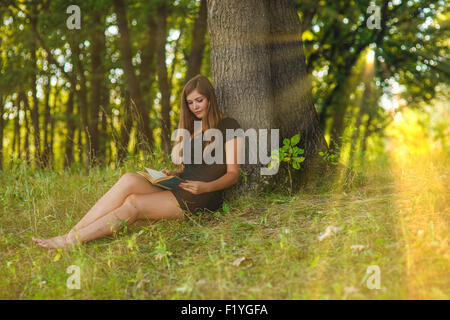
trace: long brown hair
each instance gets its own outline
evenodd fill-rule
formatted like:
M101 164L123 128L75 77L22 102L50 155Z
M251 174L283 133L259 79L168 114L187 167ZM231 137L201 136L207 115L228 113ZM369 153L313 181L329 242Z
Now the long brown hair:
M199 119L190 111L187 100L187 96L195 90L196 90L201 94L206 97L209 103L208 111L205 117L201 119L202 121L202 130L203 132L211 128L217 128L218 124L223 117L223 115L219 109L215 93L214 88L208 78L200 74L199 74L189 80L184 87L181 95L180 108L180 118L178 126L179 129L186 129L190 132L192 137L194 126L194 121Z
M211 128L217 128L219 123L225 116L220 110L218 104L214 88L209 79L201 74L198 74L187 82L184 87L181 95L180 104L180 117L178 125L178 129L185 129L189 131L192 139L194 132L194 121L198 120L195 115L189 108L187 100L187 96L195 90L207 98L209 105L206 115L202 119L202 132L203 132ZM175 144L181 141L181 137L177 137ZM205 144L208 145L209 141ZM182 147L181 149L181 155L182 153Z

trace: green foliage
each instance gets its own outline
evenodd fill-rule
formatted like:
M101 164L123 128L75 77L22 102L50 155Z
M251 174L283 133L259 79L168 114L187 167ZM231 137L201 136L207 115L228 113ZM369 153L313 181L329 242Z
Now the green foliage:
M338 156L339 155L330 153L327 151L323 152L319 152L318 154L323 158L323 160L329 164L333 165L337 165L338 163L337 158L338 160Z
M246 184L248 179L248 173L240 168L240 177L241 175L244 183L245 184Z
M440 86L448 84L450 73L450 52L448 46L449 31L448 22L449 2L441 0L393 1L375 1L295 0L302 20L302 36L308 69L311 74L314 102L320 114L321 123L327 132L339 131L339 121L334 123L333 119L353 115L361 108L361 117L370 119L365 125L368 131L364 139L373 132L380 133L394 119L392 112L387 112L380 103L384 94L394 100L398 86L405 108L423 108L422 102L430 103L438 93ZM367 8L372 3L380 7L381 28L368 29L367 24ZM362 104L358 92L362 86L366 88ZM344 127L353 122L348 120ZM342 133L338 132L339 139Z
M283 145L281 148L273 150L271 154L271 161L268 166L269 169L279 166L281 162L286 163L288 171L290 184L290 191L292 194L292 182L291 167L296 170L298 170L301 168L301 164L306 158L300 155L304 154L304 149L299 148L297 145L300 141L300 136L301 135L297 134L290 138L292 139L285 138L283 141Z
M300 136L297 134L290 139L286 138L283 141L283 145L281 148L273 150L271 156L272 160L269 164L268 168L272 168L275 166L280 164L280 162L284 162L288 164L288 166L298 170L301 168L301 163L306 159L301 156L304 152L304 150L296 146L300 141Z
M229 213L230 209L229 210L229 205L225 202L223 202L222 205L222 209L225 214Z
M127 219L123 219L119 220L118 227L122 230L118 233L121 235L123 235L127 233L128 229L127 222L128 224L129 218L125 218Z

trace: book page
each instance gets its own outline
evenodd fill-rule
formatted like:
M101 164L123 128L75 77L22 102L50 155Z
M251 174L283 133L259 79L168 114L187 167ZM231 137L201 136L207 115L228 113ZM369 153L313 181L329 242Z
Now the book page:
M157 179L162 177L166 177L167 175L159 171L153 170L154 169L145 168L150 175L151 175L153 179Z

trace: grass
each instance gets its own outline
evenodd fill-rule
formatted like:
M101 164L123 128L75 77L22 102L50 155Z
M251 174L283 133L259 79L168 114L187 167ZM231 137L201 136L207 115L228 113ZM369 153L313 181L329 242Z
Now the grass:
M76 170L59 172L33 171L22 165L0 175L0 299L448 299L450 295L448 237L449 233L449 180L448 155L420 153L406 155L398 152L378 157L361 168L366 182L362 186L344 187L338 178L332 191L319 190L287 196L283 192L257 195L246 194L226 203L224 210L200 217L192 216L182 221L144 221L130 227L127 231L67 250L45 250L33 244L31 236L51 237L68 231L96 201L125 172L137 169L131 165L115 170L106 168L93 170L87 175ZM81 290L67 289L66 282L70 275L66 271L71 264L81 267ZM375 264L380 270L380 289L369 289L367 267ZM329 226L338 226L340 231L321 241L317 238ZM351 245L364 245L361 251L352 250Z

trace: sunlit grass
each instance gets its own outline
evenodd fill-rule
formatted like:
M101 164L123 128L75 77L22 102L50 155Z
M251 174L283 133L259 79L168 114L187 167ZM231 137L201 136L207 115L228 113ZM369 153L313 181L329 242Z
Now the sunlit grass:
M450 281L448 274L450 267L450 253L448 244L450 231L449 225L450 219L449 196L450 177L449 160L442 149L437 148L428 138L417 122L419 117L413 112L406 112L397 122L391 133L391 142L392 173L395 183L395 191L398 196L395 205L399 208L398 217L398 231L404 240L404 258L406 262L406 270L408 295L413 298L422 299L431 297L438 298L447 298Z

